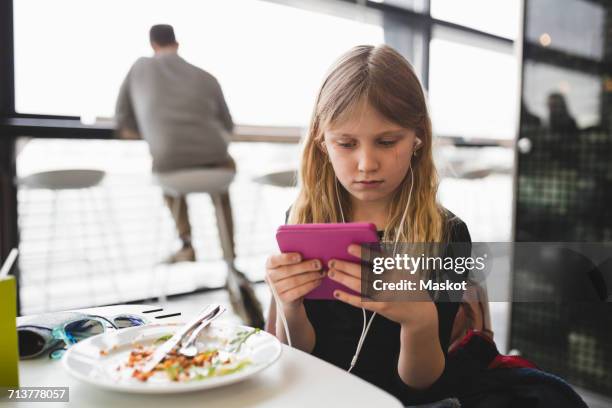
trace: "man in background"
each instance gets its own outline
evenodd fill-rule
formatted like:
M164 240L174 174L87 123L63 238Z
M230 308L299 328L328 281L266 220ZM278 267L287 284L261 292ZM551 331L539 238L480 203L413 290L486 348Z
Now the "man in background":
M228 146L233 128L233 122L218 81L209 73L188 63L177 54L178 45L171 25L155 25L150 30L150 41L155 56L139 58L130 69L120 89L116 109L117 128L121 137L131 139L144 138L148 143L153 160L153 172L160 173L203 167L229 167L235 170L235 165L228 153ZM233 266L229 270L226 286L233 309L248 325L263 328L264 320L261 306L247 277ZM195 253L191 241L191 231L185 197L174 197L165 195L165 200L173 216L183 247L168 258L167 262L195 261ZM233 227L228 193L223 193L220 198L222 206L228 209L226 223L233 241ZM233 242L230 249L233 259Z
M161 173L184 169L228 166L234 168L234 163L228 153L229 140L234 125L218 81L209 73L189 63L178 55L178 46L172 25L154 25L150 30L150 43L154 51L154 57L141 57L131 67L120 89L116 107L117 128L121 137L130 139L143 138L147 141L152 156L154 173ZM168 258L166 262L195 261L195 252L191 242L191 230L185 197L163 196L173 216L183 248ZM229 207L229 196L223 198Z

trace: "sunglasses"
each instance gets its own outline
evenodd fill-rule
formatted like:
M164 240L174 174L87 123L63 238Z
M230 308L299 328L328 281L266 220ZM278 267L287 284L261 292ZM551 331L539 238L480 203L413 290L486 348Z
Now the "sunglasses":
M117 330L125 328L145 325L149 322L144 318L140 316L127 314L122 314L109 318L92 315L87 317L65 323L60 326L52 329L52 337L63 342L63 346L55 349L50 352L49 357L53 359L59 359L69 347L84 339L103 333L108 329Z

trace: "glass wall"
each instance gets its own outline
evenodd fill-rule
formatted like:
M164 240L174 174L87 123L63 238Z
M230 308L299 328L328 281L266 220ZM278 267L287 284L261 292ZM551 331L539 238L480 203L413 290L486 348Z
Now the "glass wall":
M516 131L518 103L517 99L519 71L517 59L512 46L504 44L499 45L468 34L463 34L454 30L435 27L430 45L429 94L432 118L435 134L458 136L466 138L514 139Z
M516 188L516 241L606 242L612 240L612 213L610 205L612 190L612 132L610 127L612 115L610 76L612 41L611 5L607 2L576 0L553 1L545 0L527 0L526 5L521 119ZM539 304L513 303L510 344L545 369L562 376L573 383L612 396L612 331L612 309L609 304L594 299L588 303ZM518 271L514 278L515 291L537 294L539 290L560 290L547 284L538 289L531 279ZM592 265L591 279L605 271L605 266Z
M140 0L129 1L21 0L15 2L15 68L16 112L23 113L81 116L90 120L96 117L112 118L118 88L132 63L139 57L153 55L148 40L148 30L153 23L168 23L174 26L181 54L186 60L212 73L220 82L236 122L241 124L279 126L307 126L316 90L327 69L340 54L354 45L384 43L384 35L380 13L362 8L356 12L351 4L331 14L259 0L192 1ZM338 17L348 7L347 18ZM33 31L45 37L32 35Z
M431 0L430 10L432 17L475 29L484 32L511 39L517 39L520 23L520 12L521 0L499 0L495 1L485 0L464 0L460 1L452 0Z

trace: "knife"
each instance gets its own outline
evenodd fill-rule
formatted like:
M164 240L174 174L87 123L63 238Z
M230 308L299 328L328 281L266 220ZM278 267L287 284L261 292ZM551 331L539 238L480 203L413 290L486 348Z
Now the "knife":
M178 331L168 340L158 347L153 354L151 358L143 367L140 371L143 373L147 373L153 370L166 356L170 352L182 341L184 337L199 325L214 318L225 310L221 305L214 304L207 307Z

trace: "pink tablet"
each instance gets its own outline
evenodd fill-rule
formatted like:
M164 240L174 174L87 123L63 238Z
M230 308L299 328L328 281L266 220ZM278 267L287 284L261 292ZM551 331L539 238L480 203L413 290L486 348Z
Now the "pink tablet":
M329 224L301 224L280 226L277 231L276 237L281 253L296 252L301 254L303 259L318 259L322 261L324 269L327 270L327 262L332 259L339 259L359 263L359 259L349 254L346 250L350 244L377 243L379 241L375 225L371 223L331 223ZM308 299L334 299L333 290L340 289L357 295L361 295L353 291L329 278L325 277L320 285L304 297Z

